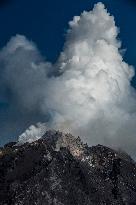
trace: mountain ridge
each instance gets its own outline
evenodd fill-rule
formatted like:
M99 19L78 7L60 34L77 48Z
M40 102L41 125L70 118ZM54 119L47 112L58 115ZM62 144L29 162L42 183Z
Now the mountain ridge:
M80 138L76 138L70 134L65 134L61 132L53 130L48 130L43 136L43 137L31 143L26 142L25 144L19 146L15 143L9 143L0 149L0 205L24 204L53 205L94 205L105 204L110 205L136 204L136 164L127 154L115 151L110 148L101 145L97 145L92 147L88 147L87 144L83 144Z

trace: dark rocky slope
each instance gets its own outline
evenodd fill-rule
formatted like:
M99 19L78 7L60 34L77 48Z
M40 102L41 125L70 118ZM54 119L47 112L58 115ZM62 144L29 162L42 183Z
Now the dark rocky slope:
M90 148L85 145L84 146L78 137L77 139L70 135L65 135L59 132L53 131L48 131L43 137L43 138L30 144L28 143L21 146L17 146L13 143L8 144L3 148L0 149L0 205L69 205L128 205L132 205L136 204L136 165L130 157L125 154L116 152L109 148L99 145Z

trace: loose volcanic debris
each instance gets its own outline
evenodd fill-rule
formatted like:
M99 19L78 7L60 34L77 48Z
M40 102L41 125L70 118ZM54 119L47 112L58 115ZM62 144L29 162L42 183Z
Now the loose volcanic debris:
M117 152L109 148L100 145L89 147L81 142L80 137L76 138L70 134L64 134L58 131L47 131L42 138L32 143L25 143L24 145L18 146L14 143L10 143L4 146L4 148L0 148L0 205L43 205L105 205L123 205L136 204L136 166L133 160L123 152Z

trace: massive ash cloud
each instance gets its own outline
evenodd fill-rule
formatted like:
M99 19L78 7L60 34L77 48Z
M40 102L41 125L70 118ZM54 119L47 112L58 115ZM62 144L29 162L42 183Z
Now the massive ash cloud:
M7 45L1 50L0 57L2 78L0 82L10 89L12 96L14 105L18 105L19 109L25 111L27 119L35 112L47 119L46 124L48 128L58 129L66 132L70 132L74 135L78 135L82 136L83 140L90 145L101 144L123 149L128 152L131 156L135 157L136 141L136 93L134 89L131 85L131 80L134 75L134 68L123 61L121 46L121 42L117 38L119 30L115 25L114 18L107 11L102 3L95 4L93 11L88 12L84 11L80 16L75 16L73 20L69 23L69 29L67 33L66 40L64 47L57 62L53 65L42 58L34 43L29 41L23 36L18 35L12 38ZM19 139L27 140L23 134Z

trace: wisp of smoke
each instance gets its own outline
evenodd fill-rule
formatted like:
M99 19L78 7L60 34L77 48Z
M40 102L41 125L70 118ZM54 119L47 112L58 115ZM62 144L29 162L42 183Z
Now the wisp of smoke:
M90 145L101 144L123 149L135 158L136 140L136 92L131 85L131 80L134 75L134 71L133 67L124 62L121 53L121 44L117 38L118 33L118 29L115 25L114 18L107 11L101 2L95 5L93 10L88 12L84 11L80 16L75 16L73 20L69 23L69 29L67 33L65 45L55 65L45 61L41 56L33 42L30 42L23 36L18 35L12 38L5 48L0 52L0 60L3 64L3 80L6 85L10 86L12 92L16 97L21 109L25 107L26 112L33 112L33 110L37 110L46 116L50 116L46 123L49 128L58 129L65 132L70 132L74 135L79 136ZM23 134L19 138L20 141L32 141L29 137ZM57 74L53 74L53 70L57 70ZM36 134L36 139L38 134Z

